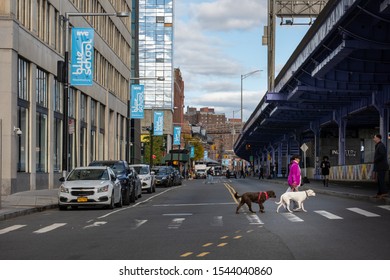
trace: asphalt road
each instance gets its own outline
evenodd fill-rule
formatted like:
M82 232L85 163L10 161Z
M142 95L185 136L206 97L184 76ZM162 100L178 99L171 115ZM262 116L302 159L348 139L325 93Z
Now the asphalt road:
M276 214L276 199L270 199L265 204L265 213L250 214L246 207L241 208L240 214L235 214L236 202L233 197L234 190L240 192L274 190L278 197L285 191L285 186L267 181L266 187L262 181L249 179L232 179L218 178L215 184L204 184L204 180L187 181L181 186L169 188L158 188L156 193L146 194L133 205L112 210L100 209L84 209L61 211L55 209L7 220L0 222L0 260L76 260L83 259L94 260L219 260L317 260L350 260L361 259L365 260L390 259L390 244L388 240L388 230L390 226L390 207L384 205L320 194L305 201L306 212L287 213L283 210ZM252 209L259 211L258 205L254 204Z

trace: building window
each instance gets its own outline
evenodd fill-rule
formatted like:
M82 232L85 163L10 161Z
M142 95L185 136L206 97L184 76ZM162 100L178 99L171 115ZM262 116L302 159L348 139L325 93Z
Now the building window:
M29 89L29 63L23 59L19 58L18 61L18 98L24 100L29 100L29 95L28 97Z
M61 146L62 132L62 123L61 119L57 118L55 118L54 121L54 136L53 134L54 139L54 143L53 168L55 172L56 172L60 171L61 165L61 158L62 160L61 154L61 150L62 144Z
M27 172L28 170L28 157L29 153L28 140L28 125L27 127L28 119L28 108L22 107L23 106L18 106L18 126L21 130L23 132L22 134L18 136L17 141L18 158L17 165L17 171L20 172Z
M28 164L29 148L28 136L29 134L28 128L29 118L29 107L30 105L28 101L29 99L29 63L19 57L18 62L18 117L17 124L23 133L22 135L18 136L17 141L17 172L27 172L29 168Z
M37 112L36 117L36 171L39 172L47 172L47 114Z
M37 69L36 76L36 101L38 105L46 108L47 106L47 74L43 71L41 69Z

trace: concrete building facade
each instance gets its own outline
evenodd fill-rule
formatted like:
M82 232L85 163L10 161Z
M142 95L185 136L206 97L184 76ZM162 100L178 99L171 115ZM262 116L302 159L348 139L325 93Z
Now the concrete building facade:
M1 156L2 165L1 176L1 191L3 195L27 190L55 188L59 186L58 178L62 176L62 145L64 137L68 137L68 170L78 166L86 165L93 160L106 159L122 159L126 157L128 104L129 96L129 80L131 73L131 50L133 43L131 33L131 17L99 16L75 16L69 18L69 27L92 27L95 31L93 85L89 86L70 86L68 102L69 128L68 135L63 135L63 83L58 81L57 61L64 61L65 12L92 13L115 13L121 11L132 13L132 0L92 0L88 1L74 0L1 0L0 5L0 82Z

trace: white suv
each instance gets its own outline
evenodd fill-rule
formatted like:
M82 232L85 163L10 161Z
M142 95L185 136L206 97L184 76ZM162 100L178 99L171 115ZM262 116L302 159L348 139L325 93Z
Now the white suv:
M149 193L155 192L155 187L154 172L150 170L150 166L146 164L134 164L129 166L133 167L136 170L141 181L141 186L142 190L146 190Z

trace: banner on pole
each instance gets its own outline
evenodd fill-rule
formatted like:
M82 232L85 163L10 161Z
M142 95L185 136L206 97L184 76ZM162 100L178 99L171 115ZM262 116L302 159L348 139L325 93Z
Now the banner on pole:
M154 128L153 135L158 136L159 136L163 135L164 119L164 112L160 111L156 112L154 112Z
M181 137L181 127L179 126L175 126L174 129L174 138L173 145L180 145L181 143L180 139Z
M130 113L130 117L134 119L144 119L144 85L133 84L132 86L131 84L131 95L130 108L131 106Z
M72 85L91 86L93 83L93 75L94 41L94 28L72 28L72 37L71 60L71 67L70 84Z

